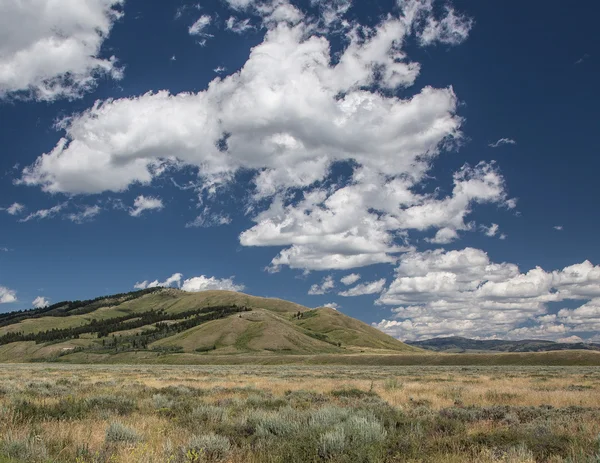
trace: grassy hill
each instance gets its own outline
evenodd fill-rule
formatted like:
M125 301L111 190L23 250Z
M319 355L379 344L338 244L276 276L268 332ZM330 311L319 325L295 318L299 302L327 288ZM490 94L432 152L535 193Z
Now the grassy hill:
M38 361L68 361L74 358L111 360L114 356L144 359L169 355L218 356L242 354L265 355L301 355L382 353L386 354L423 352L418 348L409 346L359 321L328 308L311 309L294 303L278 299L256 297L232 291L209 291L190 293L174 289L158 288L94 299L89 301L65 301L46 308L0 315L0 362Z

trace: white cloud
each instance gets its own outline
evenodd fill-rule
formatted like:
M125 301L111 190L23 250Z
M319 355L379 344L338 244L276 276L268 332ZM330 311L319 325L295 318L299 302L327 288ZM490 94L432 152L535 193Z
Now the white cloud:
M445 44L457 45L465 41L473 25L472 19L456 13L454 9L448 6L442 19L435 18L432 14L433 0L427 0L416 3L426 11L426 19L423 20L425 24L424 29L417 34L422 45L429 45L437 42Z
M443 228L438 230L433 238L426 238L426 242L427 241L434 244L447 244L458 239L459 238L458 234L455 229L449 228Z
M320 10L321 18L323 25L327 28L342 22L345 15L352 6L352 0L310 0L313 6L317 5Z
M492 237L496 236L499 230L499 225L494 223L492 223L489 227L485 226L481 226L481 228L486 236L491 237Z
M514 263L492 263L486 253L478 249L466 248L462 250L448 251L440 250L408 253L401 257L394 280L379 298L378 303L394 305L392 320L382 320L377 326L389 333L402 338L410 339L443 335L457 335L473 337L488 337L497 333L505 333L509 339L528 337L557 339L573 331L591 331L600 329L600 303L597 316L596 297L600 302L600 266L595 266L588 261L548 273L537 266L523 274ZM563 309L556 315L548 314L547 303L568 300L586 300L593 299L577 309Z
M254 28L250 23L250 19L246 18L247 19L238 19L232 16L227 19L226 24L226 29L238 34L242 34L246 31Z
M42 308L46 307L50 305L49 300L44 297L41 296L37 296L32 302L32 307L35 308Z
M186 227L190 228L191 227L209 227L225 225L231 223L231 218L226 214L222 212L213 212L207 207L205 207L200 215L199 215L192 221L186 224Z
M183 274L179 273L175 273L164 281L155 280L150 282L146 280L135 284L133 288L140 289L163 287L171 287L175 285L185 291L192 292L198 292L208 290L220 290L241 291L245 288L243 284L234 284L233 277L229 278L220 279L213 277L207 277L203 275L183 280Z
M323 304L322 308L323 307L332 308L330 309L337 310L341 308L341 306L340 305L334 302L330 302L330 303Z
M152 197L148 197L141 195L135 199L133 207L129 210L129 214L133 217L139 217L144 211L149 210L160 210L164 208L163 203L160 198Z
M502 138L494 142L489 144L488 146L492 148L497 148L503 145L512 144L510 145L515 145L516 141L512 139L508 138Z
M97 216L102 211L101 206L95 205L93 206L84 206L82 210L78 212L69 214L67 216L68 219L76 223L80 224L90 220Z
M249 7L255 3L257 3L257 0L225 0L228 5L232 8L236 10L243 10Z
M221 74L225 72L226 70L226 68L221 66L217 66L219 67L213 69L213 73L214 72L217 74Z
M135 289L141 289L161 287L170 287L174 285L178 287L181 285L181 281L184 276L180 273L175 273L164 281L162 282L156 280L149 282L146 280L141 282L137 282L134 286Z
M310 288L308 292L309 295L320 295L324 294L328 292L335 287L335 284L332 276L330 275L324 278L321 284L313 284Z
M338 295L345 297L351 297L356 296L373 294L380 293L383 289L386 283L386 279L381 279L374 281L370 282L366 282L358 285L345 291L339 292Z
M211 36L203 31L211 24L212 20L211 16L207 15L202 15L199 19L194 22L188 29L189 34L191 35L207 37L207 36Z
M19 222L27 222L34 219L38 219L39 220L54 217L66 207L67 203L65 202L52 207L48 209L42 209L31 213L24 218L19 220Z
M562 231L563 230L563 226L561 225L557 225L553 227L554 229L558 231Z
M11 303L16 301L17 300L16 296L16 292L7 288L3 286L0 286L0 304L5 303Z
M94 88L100 76L110 76L119 80L123 72L117 65L115 56L104 58L100 57L101 46L108 36L114 23L122 14L119 10L124 0L29 0L25 2L18 0L3 0L0 5L0 98L15 96L50 101L61 97L75 98Z
M470 23L448 8L436 16L433 1L411 0L401 2L399 10L371 28L354 23L346 30L345 48L332 58L332 45L303 13L284 1L260 3L230 2L234 8L249 8L262 19L268 29L263 42L252 49L249 59L237 73L213 80L205 91L172 95L167 91L95 103L93 107L60 123L66 134L54 149L23 170L21 183L41 186L44 191L76 194L126 190L132 184L147 184L169 170L194 166L206 192L233 180L240 169L254 174L253 207L271 200L269 208L254 218L256 225L240 235L243 246L284 246L268 267L274 272L283 266L302 269L348 269L378 263L393 263L408 249L406 230L446 229L446 237L471 227L465 220L474 205L484 203L508 204L502 177L492 163L465 167L455 174L452 194L417 194L417 186L428 179L428 171L437 155L460 140L462 119L456 115L458 100L452 88L423 87L402 100L384 91L411 87L420 73L420 64L410 60L403 46L414 35L424 44L440 42L455 44L464 38ZM329 177L332 164L350 161L355 167L350 184L325 188L318 183ZM305 198L295 205L289 192L302 189Z
M254 219L257 224L240 235L240 242L246 246L280 246L291 245L272 260L271 269L276 272L281 266L316 270L327 269L348 269L378 263L394 263L398 258L394 255L411 249L395 243L396 233L408 230L426 230L430 228L443 228L442 237L455 236L457 230L468 230L471 226L464 221L474 204L487 203L506 204L506 195L503 179L492 164L481 163L474 167L466 166L454 175L454 187L451 195L441 198L436 195L417 195L410 190L411 184L404 179L387 180L364 169L355 172L354 182L329 194L326 190L315 189L293 204L284 205L282 198L276 197L269 209L261 213Z
M10 206L6 208L1 208L0 210L5 210L8 214L13 215L17 215L24 211L25 210L25 206L19 203L15 202Z
M214 81L204 92L172 95L165 91L103 102L61 123L66 135L51 152L42 156L23 172L23 183L42 186L48 192L96 193L108 190L122 191L134 182L149 183L165 165L178 159L181 163L198 167L203 178L227 180L239 168L261 170L256 182L261 194L268 195L282 188L305 187L326 176L331 161L353 160L389 175L413 174L413 164L418 163L416 175L427 168L427 159L417 162L421 157L434 157L443 141L459 135L460 118L453 115L458 101L452 90L426 87L407 100L383 97L380 93L364 91L360 87L376 84L386 88L412 85L419 72L418 64L410 62L398 48L408 32L402 19L388 18L363 39L355 31L350 37L350 43L337 64L332 62L329 43L324 37L312 35L309 25L302 24L294 27L281 23L267 32L263 43L253 49L247 62L238 73ZM226 157L215 147L224 134L229 134ZM142 112L150 117L137 117Z
M361 277L361 275L356 273L352 273L350 274L345 276L340 279L340 282L347 286L356 283Z
M245 286L242 284L235 284L232 278L219 279L214 277L208 277L201 275L202 276L186 279L183 283L181 289L190 292L198 292L208 290L225 290L238 292L244 290Z

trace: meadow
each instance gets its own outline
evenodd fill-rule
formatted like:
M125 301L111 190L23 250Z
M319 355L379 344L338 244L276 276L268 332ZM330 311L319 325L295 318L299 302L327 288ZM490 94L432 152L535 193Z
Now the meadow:
M132 462L152 463L215 462L508 462L600 463L600 367L444 366L161 366L25 364L21 365L0 365L0 462L75 462L79 463Z

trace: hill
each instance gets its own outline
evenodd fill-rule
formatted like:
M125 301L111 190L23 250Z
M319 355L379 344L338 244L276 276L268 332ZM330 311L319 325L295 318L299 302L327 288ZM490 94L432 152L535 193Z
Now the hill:
M209 291L190 293L174 289L155 288L145 290L102 297L86 301L66 301L41 309L0 314L0 361L68 361L77 358L87 361L111 361L115 356L141 360L176 354L197 356L266 355L374 354L417 353L423 350L405 344L357 320L329 308L310 309L301 305L279 299L257 297L230 291Z
M439 337L420 341L407 342L407 344L424 349L437 352L458 353L475 353L498 352L543 352L567 350L585 350L600 351L600 344L588 343L562 343L544 340L520 340L516 341L502 340L477 340L460 337Z

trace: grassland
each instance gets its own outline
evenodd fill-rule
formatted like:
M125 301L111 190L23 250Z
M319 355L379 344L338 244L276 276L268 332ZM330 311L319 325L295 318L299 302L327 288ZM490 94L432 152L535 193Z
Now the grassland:
M33 462L107 463L112 462L172 463L217 461L234 463L283 462L505 462L596 463L600 461L600 367L442 367L420 366L397 367L333 366L135 366L30 364L26 365L0 365L0 463Z

